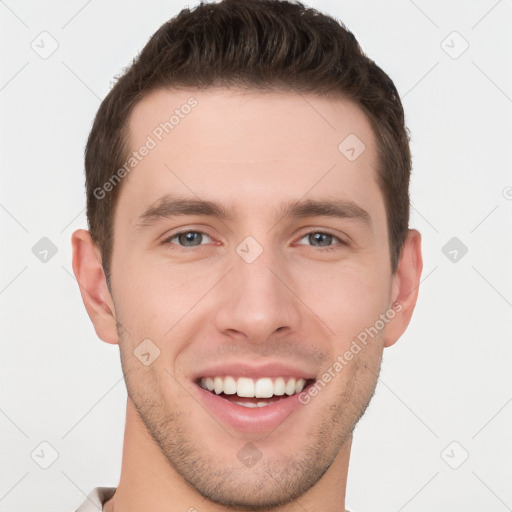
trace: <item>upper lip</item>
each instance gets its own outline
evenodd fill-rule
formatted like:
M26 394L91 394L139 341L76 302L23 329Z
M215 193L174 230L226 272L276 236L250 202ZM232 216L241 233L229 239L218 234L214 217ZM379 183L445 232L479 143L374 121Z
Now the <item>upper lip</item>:
M269 362L258 365L250 364L246 362L241 361L237 362L222 363L205 368L196 372L192 376L193 381L205 377L227 376L238 377L247 377L255 379L266 377L288 377L303 378L307 380L315 378L314 373L303 368L283 362Z

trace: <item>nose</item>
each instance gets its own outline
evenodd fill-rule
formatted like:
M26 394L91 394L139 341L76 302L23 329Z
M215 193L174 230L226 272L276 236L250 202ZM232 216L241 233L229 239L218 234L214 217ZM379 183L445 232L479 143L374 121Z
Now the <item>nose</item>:
M284 259L269 249L264 251L258 258L250 263L236 254L233 259L233 267L226 277L218 294L217 301L216 327L218 331L233 338L243 339L252 343L265 343L273 334L278 332L284 335L300 330L301 312L301 301L295 289L299 288L299 283L285 263Z

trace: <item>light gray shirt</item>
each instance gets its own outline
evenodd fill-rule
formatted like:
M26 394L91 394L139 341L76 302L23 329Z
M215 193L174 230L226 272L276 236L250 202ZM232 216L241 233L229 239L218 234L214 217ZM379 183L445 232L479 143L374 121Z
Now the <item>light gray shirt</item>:
M86 499L75 512L99 512L103 511L103 505L106 501L112 497L116 490L116 487L95 487L89 494Z
M99 512L103 511L103 504L111 498L116 491L116 487L95 487L89 494L85 501L82 504L75 512ZM346 510L346 512L351 512L347 510Z

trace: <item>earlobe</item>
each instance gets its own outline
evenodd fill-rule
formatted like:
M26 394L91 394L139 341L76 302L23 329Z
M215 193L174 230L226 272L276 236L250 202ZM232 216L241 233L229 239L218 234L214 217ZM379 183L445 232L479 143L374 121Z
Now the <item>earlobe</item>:
M100 253L93 241L88 230L81 229L72 233L73 271L78 283L83 302L99 338L108 343L117 344L118 340L114 305L106 281L105 274L102 267Z
M403 246L400 259L397 270L393 277L393 284L391 302L392 306L395 311L395 315L392 321L390 321L386 329L384 347L388 347L394 344L405 331L409 323L416 304L423 265L421 250L421 234L416 230L413 229L409 231Z

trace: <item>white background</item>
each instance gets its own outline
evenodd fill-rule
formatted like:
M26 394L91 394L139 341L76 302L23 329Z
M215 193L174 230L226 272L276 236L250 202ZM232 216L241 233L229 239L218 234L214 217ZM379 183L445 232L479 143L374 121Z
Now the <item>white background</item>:
M512 509L512 258L512 139L511 0L451 1L434 0L310 1L306 3L338 18L356 35L364 51L393 78L403 100L413 156L411 227L419 229L423 237L424 271L417 307L408 331L395 345L385 350L381 376L373 401L355 431L347 489L346 507L356 512L385 511L504 511ZM96 110L117 75L143 47L153 31L187 5L179 1L8 1L0 3L1 64L0 68L1 148L0 224L2 236L0 275L1 354L0 365L0 511L74 511L94 486L117 486L120 471L126 396L117 347L98 340L85 310L71 268L71 232L86 225L83 165L83 148ZM58 459L47 469L42 469L30 455L45 440L58 452ZM30 46L43 30L58 42L58 49L44 60ZM56 246L57 254L44 264L31 251L41 237L48 237ZM441 250L455 236L469 249L454 263ZM461 462L467 451L469 458L457 469L451 468ZM469 48L455 59L466 40Z

